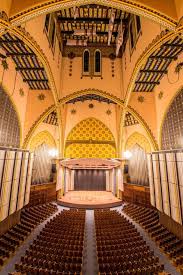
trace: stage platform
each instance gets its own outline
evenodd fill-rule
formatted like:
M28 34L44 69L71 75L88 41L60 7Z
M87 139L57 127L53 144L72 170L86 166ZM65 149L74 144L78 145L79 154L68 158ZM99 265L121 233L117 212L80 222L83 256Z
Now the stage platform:
M57 203L62 206L73 208L82 208L89 209L106 208L110 208L120 206L122 203L122 201L116 198L111 192L103 191L69 191L66 195L61 198L63 199L58 200Z

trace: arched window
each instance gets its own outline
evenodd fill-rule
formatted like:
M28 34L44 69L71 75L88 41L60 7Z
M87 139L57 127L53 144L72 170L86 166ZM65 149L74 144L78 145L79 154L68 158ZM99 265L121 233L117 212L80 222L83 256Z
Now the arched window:
M101 74L101 52L98 50L95 51L95 57L94 55L95 61L95 71L94 71L96 75Z
M90 54L88 50L85 50L83 54L83 74L85 75L89 75L90 69Z

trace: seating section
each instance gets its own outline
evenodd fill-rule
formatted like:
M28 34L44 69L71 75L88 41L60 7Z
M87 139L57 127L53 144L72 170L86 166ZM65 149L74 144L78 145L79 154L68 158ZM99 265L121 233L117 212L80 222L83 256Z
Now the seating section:
M107 274L115 275L130 274L128 275L137 274L157 274L164 271L164 266L159 263L159 259L155 257L153 253L147 245L140 234L132 223L131 223L124 217L120 215L117 211L103 210L95 210L95 225L96 231L97 253L99 269L101 275Z
M125 205L123 211L128 215L135 221L141 225L148 233L150 236L157 244L173 261L176 266L181 267L182 264L183 266L183 240L182 240L177 237L172 233L164 226L159 222L159 218L158 211L154 209L144 207L131 204Z
M84 234L85 228L85 217L86 211L81 209L79 210L64 210L58 214L48 222L38 236L36 240L33 241L29 248L26 252L25 256L21 257L21 262L15 265L16 272L21 272L21 274L48 274L46 275L55 274L73 274L81 274L82 270L83 254Z
M57 206L50 203L48 203L48 204L36 206L37 207L26 208L22 210L20 219L20 223L17 224L10 229L4 234L0 237L0 265L3 265L6 260L14 253L17 248L28 236L35 227L36 226L46 219L51 215L57 211Z

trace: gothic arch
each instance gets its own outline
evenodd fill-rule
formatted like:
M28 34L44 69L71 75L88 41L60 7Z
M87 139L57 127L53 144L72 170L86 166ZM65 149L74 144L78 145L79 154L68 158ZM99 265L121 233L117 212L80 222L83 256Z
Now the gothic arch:
M145 136L140 133L136 132L135 132L131 134L128 138L125 145L125 150L129 150L131 149L137 144L142 148L143 148L146 153L151 151L151 147L149 142Z
M42 131L38 133L31 139L30 144L30 150L32 151L39 146L44 143L48 145L51 148L55 148L57 147L56 144L55 140L51 134L51 133L45 130L46 131Z
M81 90L68 95L59 100L59 106L63 105L70 100L80 96L90 94L94 94L102 96L107 98L113 101L117 104L123 108L124 108L124 101L119 98L105 91L99 90L94 88L90 88L90 89ZM37 128L40 124L46 117L48 115L53 111L56 110L56 106L52 105L37 119L30 129L24 141L23 147L26 148L32 136ZM142 126L145 130L150 139L154 149L155 149L159 148L154 137L150 129L147 124L141 116L132 108L128 105L126 108L126 111L130 112L138 121Z
M70 132L67 137L65 147L65 157L70 158L114 158L116 155L116 149L114 137L112 133L106 125L102 122L96 118L90 117L79 122Z

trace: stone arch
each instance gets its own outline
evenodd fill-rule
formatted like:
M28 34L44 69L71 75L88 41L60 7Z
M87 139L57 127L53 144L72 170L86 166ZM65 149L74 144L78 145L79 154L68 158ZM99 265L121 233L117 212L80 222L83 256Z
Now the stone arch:
M145 136L140 133L136 132L135 132L131 134L128 138L125 145L125 150L129 150L133 148L136 144L138 145L147 153L151 151L151 147L149 142Z
M70 132L67 137L65 147L65 157L70 158L74 157L75 158L114 158L116 155L116 148L114 136L107 126L102 122L95 118L91 117L86 119L79 122Z
M0 120L0 146L11 147L16 147L14 148L20 147L21 143L21 135L22 133L21 129L21 125L18 113L16 107L16 106L12 100L12 99L1 84L0 85L0 109L1 113Z

